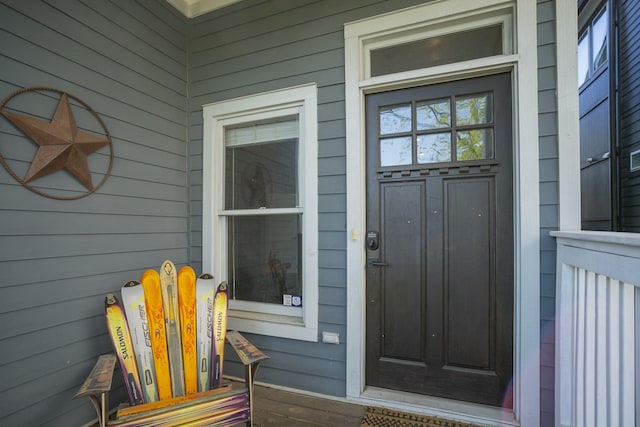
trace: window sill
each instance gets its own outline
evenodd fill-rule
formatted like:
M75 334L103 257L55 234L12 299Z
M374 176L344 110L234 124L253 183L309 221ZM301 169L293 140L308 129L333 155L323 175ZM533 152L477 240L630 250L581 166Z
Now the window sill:
M317 328L308 327L304 326L303 317L251 312L238 310L229 310L228 329L257 334L313 342L318 342L318 333Z

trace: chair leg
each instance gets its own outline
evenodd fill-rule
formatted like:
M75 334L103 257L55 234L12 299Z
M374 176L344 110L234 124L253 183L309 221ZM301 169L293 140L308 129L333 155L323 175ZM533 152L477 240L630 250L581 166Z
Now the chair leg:
M248 389L249 399L249 413L250 417L246 424L246 427L253 427L253 384L254 376L255 372L252 364L245 366L245 383Z

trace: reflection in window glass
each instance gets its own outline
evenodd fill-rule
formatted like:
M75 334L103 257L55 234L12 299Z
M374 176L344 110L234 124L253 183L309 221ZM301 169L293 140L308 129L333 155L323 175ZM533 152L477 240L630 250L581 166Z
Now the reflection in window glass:
M589 40L588 33L587 31L579 41L578 46L578 85L581 86L586 80L589 74Z
M451 123L451 111L449 99L421 102L416 104L416 120L417 130L428 130L446 127L450 127Z
M381 166L406 165L412 163L412 136L407 137L385 138L380 140L380 162Z
M605 8L602 13L594 22L592 28L592 48L593 68L594 72L596 70L607 61L607 39L608 17L607 9Z
M411 104L404 105L401 105L382 107L379 114L380 120L380 134L385 135L406 132L410 132L412 128L412 111Z
M297 185L298 144L297 139L291 140L226 147L225 170L226 174L225 187L225 209L285 208L298 206Z
M229 217L228 222L229 279L233 299L279 304L283 304L283 295L299 296L303 302L301 275L302 270L300 217L296 215L268 215L266 216L247 216Z
M502 24L488 26L455 33L438 35L434 37L376 49L370 50L371 76L377 76L453 63L463 61L503 54L508 52L510 48L505 49L503 38L504 29Z
M456 100L456 123L458 126L462 126L489 123L492 123L492 114L493 110L492 101L492 97L489 93L487 94L475 95L463 97L458 97Z
M451 135L450 131L445 133L439 133L423 135L418 136L417 141L418 159L418 163L423 163L446 162L451 161Z
M493 129L477 129L479 130L461 131L457 132L457 160L462 161L471 160L490 159L494 157L494 136Z

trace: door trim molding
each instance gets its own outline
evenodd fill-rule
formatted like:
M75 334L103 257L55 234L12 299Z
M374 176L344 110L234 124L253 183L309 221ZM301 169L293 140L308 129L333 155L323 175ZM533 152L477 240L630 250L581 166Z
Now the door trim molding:
M481 0L471 3L465 0L437 0L430 3L359 21L345 25L345 68L347 203L347 228L349 237L347 243L347 341L346 392L348 399L366 401L365 390L365 252L364 248L366 193L364 127L364 95L369 93L477 76L508 70L513 72L514 189L515 283L514 296L514 399L513 414L522 426L538 426L540 421L540 241L539 191L532 191L539 183L537 40L536 3L528 0L503 1L497 0ZM400 73L368 79L364 69L366 65L366 42L401 30L460 18L469 19L497 9L512 11L514 26L514 52L502 56ZM417 410L437 413L445 408L426 397L414 405ZM501 422L488 416L486 422Z

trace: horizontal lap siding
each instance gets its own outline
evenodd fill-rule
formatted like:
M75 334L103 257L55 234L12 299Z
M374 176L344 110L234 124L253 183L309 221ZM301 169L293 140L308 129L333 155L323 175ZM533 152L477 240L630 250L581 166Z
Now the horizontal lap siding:
M539 0L537 4L538 84L539 125L540 181L540 288L540 349L541 353L540 364L540 411L540 425L554 425L554 386L555 328L554 324L555 314L555 292L556 250L555 240L550 237L549 232L558 229L558 211L559 207L558 186L558 176L559 172L558 157L557 105L556 88L557 87L555 1Z
M116 291L126 280L138 278L146 268L157 268L165 258L182 265L188 261L188 210L186 128L186 20L166 3L150 0L130 1L48 0L42 1L0 0L0 99L25 86L46 86L65 91L89 104L102 118L112 137L114 157L112 174L96 193L76 201L60 201L41 197L20 186L4 169L0 169L0 272L0 426L79 426L96 417L88 400L70 400L100 354L111 351L103 314L105 293ZM0 125L0 153L11 142L12 149L6 161L18 170L27 170L32 156L24 136L2 117ZM58 99L19 106L26 112L49 118ZM53 176L33 182L54 190L59 179ZM114 403L124 397L121 389L112 395Z
M314 82L318 85L318 148L319 296L319 330L340 333L340 345L304 342L263 336L251 336L252 341L272 357L261 369L258 377L260 381L337 396L345 396L346 286L346 172L343 23L418 4L424 1L397 1L389 2L370 0L339 1L335 0L245 0L239 3L193 20L190 30L190 100L189 104L190 142L190 184L192 201L191 258L194 265L201 265L202 206L202 105L243 96ZM228 371L240 375L238 367L231 362Z
M640 8L636 2L628 0L619 2L618 9L619 25L618 45L619 89L619 132L620 154L620 195L621 223L622 231L640 232L640 171L630 172L630 153L640 149L640 85L640 32L637 27L640 23Z

